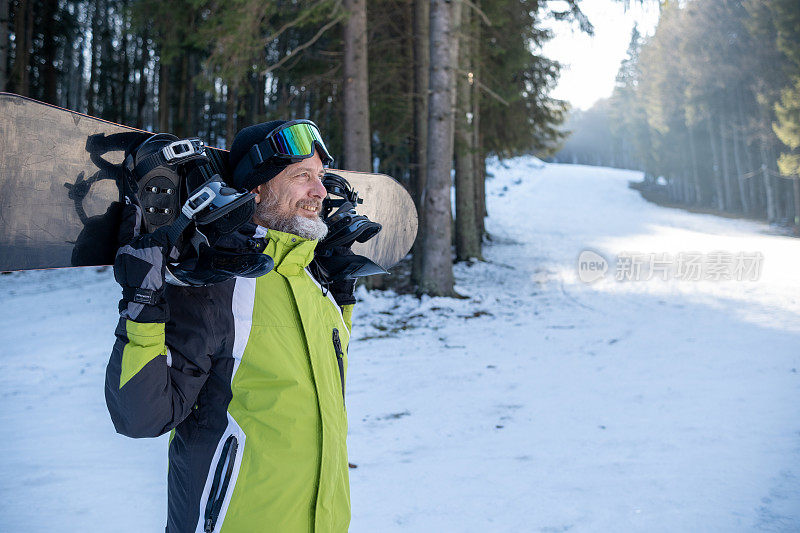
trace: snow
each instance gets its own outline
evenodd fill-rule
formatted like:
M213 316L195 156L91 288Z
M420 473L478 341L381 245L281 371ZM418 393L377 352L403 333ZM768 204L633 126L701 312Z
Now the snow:
M643 201L626 183L641 178L638 173L605 168L544 164L529 157L492 163L487 195L491 241L485 247L485 261L456 265L457 290L465 299L402 296L359 289L347 389L352 502L354 532L429 531L800 531L800 350L800 297L796 264L800 264L800 240L772 234L768 225L667 209ZM166 511L166 438L134 440L115 435L103 399L103 372L113 339L119 290L109 269L87 268L0 276L0 427L1 531L154 531L163 528ZM614 280L615 257L624 252L669 253L761 252L763 266L758 281ZM606 278L590 284L578 280L577 257L585 249L600 253L610 264Z

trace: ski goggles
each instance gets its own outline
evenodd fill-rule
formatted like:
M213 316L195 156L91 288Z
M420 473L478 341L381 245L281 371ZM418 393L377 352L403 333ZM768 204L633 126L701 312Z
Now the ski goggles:
M317 152L323 164L327 166L332 163L333 159L326 146L318 127L312 121L303 119L290 121L278 127L269 133L264 140L254 146L249 150L248 154L237 166L234 172L234 182L241 182L249 172L274 158L283 159L295 162L311 157Z

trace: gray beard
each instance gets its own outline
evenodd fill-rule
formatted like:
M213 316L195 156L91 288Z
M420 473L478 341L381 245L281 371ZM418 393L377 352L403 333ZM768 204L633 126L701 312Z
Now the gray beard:
M259 203L256 207L255 217L258 223L270 229L286 233L293 234L305 239L312 240L321 240L327 235L328 231L327 225L317 216L310 218L300 215L291 215L287 216L280 212L279 206L277 204L277 199L273 197Z

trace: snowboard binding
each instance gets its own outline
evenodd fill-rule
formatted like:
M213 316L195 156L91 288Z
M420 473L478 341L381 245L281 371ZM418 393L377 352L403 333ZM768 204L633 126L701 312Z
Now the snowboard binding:
M166 225L171 240L178 250L177 262L167 264L167 281L175 285L190 286L202 286L222 282L234 276L257 277L270 271L273 265L272 259L262 253L264 247L255 242L245 250L234 248L222 249L214 247L250 220L255 210L255 194L238 191L226 185L218 174L213 172L202 141L196 138L182 140L167 134L156 134L127 153L123 164L126 176L122 189L126 196L137 201L143 212L143 231L148 234Z
M382 229L382 225L369 220L366 216L357 214L356 206L364 202L345 178L328 171L323 178L323 183L329 195L323 200L321 218L329 228L328 234L318 245L315 254L316 268L321 278L328 282L332 282L378 274L388 273L385 269L364 256L353 254L349 249L355 242L364 243L377 235ZM342 253L343 249L350 253Z
M133 177L132 190L142 207L144 223L144 230L149 233L176 220L180 208L181 171L187 169L189 161L206 162L204 143L199 139L187 139L181 140L170 134L157 134L148 138L126 156L123 163L124 168L128 174Z
M358 192L354 190L347 180L340 176L329 172L323 177L323 184L328 192L328 196L323 202L321 213L321 217L328 227L330 231L322 243L324 247L349 246L356 242L364 243L371 239L382 230L382 225L371 221L365 216L356 214L356 205L363 203L363 199L359 198Z

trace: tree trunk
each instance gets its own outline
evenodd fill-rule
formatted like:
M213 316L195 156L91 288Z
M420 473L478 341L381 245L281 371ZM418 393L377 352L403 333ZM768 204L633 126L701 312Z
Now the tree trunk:
M697 149L693 130L693 126L687 124L687 128L689 143L689 150L690 154L692 175L693 181L692 181L694 192L694 201L696 205L702 205L703 201L698 168Z
M89 79L87 94L87 111L89 115L96 115L97 87L97 75L100 37L99 36L99 27L100 15L98 12L98 3L96 0L92 2L94 4L90 15L91 21L92 34L90 47L91 53Z
M9 5L8 0L0 0L0 91L6 91L8 78L7 65L8 58L9 40L8 24L9 22Z
M129 119L128 110L130 109L128 96L131 70L131 60L129 56L130 42L129 29L129 14L130 12L127 0L122 2L122 10L123 16L121 30L122 34L121 45L122 54L121 58L122 66L119 109L120 121L121 124L127 124Z
M427 165L427 184L423 193L423 208L426 221L422 267L419 291L431 295L454 295L451 247L452 238L451 223L451 202L450 198L453 145L453 112L452 108L453 70L451 49L454 44L452 26L452 13L449 2L442 0L431 0L430 41L431 45L430 64L430 88Z
M740 138L741 136L740 125L734 125L732 128L732 142L735 170L737 177L737 181L742 208L742 209L745 214L750 212L749 200L746 188L747 186L746 180L744 176L745 172L742 163L739 145Z
M720 113L719 128L720 156L722 177L725 199L725 209L729 211L733 211L737 208L734 199L729 167L729 161L727 147L726 121L724 113Z
M764 218L766 218L766 195L764 191L764 187L763 180L754 178L749 180L750 181L752 194L751 199L751 205L755 205L756 212ZM750 168L753 173L758 166L756 160L760 157L755 152L755 146L748 151L748 168Z
M475 204L474 133L471 120L473 107L472 99L473 85L470 42L472 38L470 10L465 8L462 13L460 33L459 71L456 75L457 83L457 101L455 127L455 184L456 206L456 257L461 261L480 257L480 237L477 233L477 227L475 219Z
M161 58L159 58L159 83L158 102L159 106L158 113L158 127L160 132L170 132L169 117L169 66L165 64Z
M451 14L450 14L452 38L452 43L450 51L451 57L450 64L452 68L451 77L451 111L453 114L453 144L454 150L453 157L455 154L456 130L458 126L456 122L457 98L457 80L460 75L459 71L459 53L461 41L461 26L462 22L461 17L463 3L459 1L454 2L450 1ZM455 246L455 217L452 208L452 199L451 201L451 234L453 238L452 245ZM455 169L451 168L451 175L453 175ZM454 179L450 187L454 189ZM451 198L454 191L451 190ZM453 163L455 162L455 158L453 158Z
M778 221L783 221L787 219L786 200L784 193L784 179L774 175L773 190L775 193L775 201Z
M65 69L62 80L62 92L60 100L61 106L70 109L78 109L75 104L75 94L80 86L78 82L79 78L78 68L76 66L75 42L78 37L77 32L68 32L65 34L63 54ZM80 7L76 6L77 18L80 16ZM77 49L82 50L82 48Z
M453 113L455 113L457 92L456 91L456 81L459 75L458 71L459 65L459 53L461 42L463 2L459 1L446 0L450 4L451 44L450 52L451 56L450 61L451 71L451 75L450 79L451 87L450 91L451 95L451 108Z
M486 163L483 148L483 138L482 134L477 134L478 142L476 145L476 155L478 163L476 167L476 185L475 189L476 199L476 217L477 233L482 242L483 236L486 235L485 224L485 218L487 217L486 202L486 190L485 186L486 176Z
M177 122L174 133L181 138L190 136L191 134L188 129L188 110L187 101L189 90L190 77L189 70L189 50L184 48L181 61L180 86L176 89L179 96Z
M369 110L367 47L367 17L365 0L344 0L344 6L349 15L344 26L344 61L343 65L344 77L344 163L349 170L364 171L372 171Z
M77 39L77 43L71 50L75 57L77 57L77 66L73 69L72 80L72 86L70 94L71 99L67 107L70 109L86 109L85 92L85 80L84 73L86 65L86 60L84 52L88 40L86 34L81 32ZM77 8L79 15L79 24L84 24L88 22L89 12L88 6L84 4Z
M683 200L686 205L691 205L694 200L693 194L692 163L691 157L687 158L685 156L680 159L680 168L683 193ZM684 130L684 134L680 137L683 144L683 154L691 152L688 146L689 140ZM685 121L682 125L686 128Z
M682 188L683 201L685 205L691 205L693 201L693 189L690 184L690 178L686 174L682 174L681 178Z
M716 135L713 125L712 117L710 115L707 120L708 133L712 154L712 175L715 194L715 207L720 210L725 210L725 196L724 187L720 173L719 159L717 147L715 139Z
M485 231L484 220L486 216L485 193L485 162L483 144L483 139L480 132L480 120L481 116L480 107L481 92L478 88L481 77L481 59L482 27L480 19L478 19L475 29L473 56L474 69L473 100L473 135L475 184L474 183L475 205L475 221L479 252L482 257L481 247ZM480 0L473 0L475 5L480 9Z
M148 89L147 76L148 78L147 66L150 54L149 48L148 34L146 30L142 37L142 44L138 61L140 62L137 67L139 74L139 83L137 96L136 115L136 127L140 129L144 128L144 112L147 101L147 93Z
M367 23L366 0L344 0L344 7L348 14L343 30L343 74L344 128L343 143L344 169L368 172L372 170L371 142L369 110L368 56L367 51ZM372 276L364 281L367 289L381 289L385 286L383 276Z
M237 91L235 87L229 85L227 88L226 111L226 149L230 149L231 146L236 133Z
M96 103L98 115L101 118L114 121L116 118L115 109L117 102L113 94L115 84L113 78L117 64L114 57L112 42L112 33L110 27L113 23L109 15L111 9L108 0L98 0L99 12L98 50L97 79L98 86L97 93L98 99Z
M266 74L258 74L256 96L256 119L254 123L264 122L266 119L265 97L266 89Z
M12 75L14 91L21 95L25 96L29 95L29 68L31 40L27 37L31 34L28 30L28 26L31 22L33 9L30 0L20 0L15 13L15 57Z
M190 50L187 51L188 57L188 71L186 93L187 91L186 106L186 127L187 135L192 136L198 135L198 122L197 117L202 115L202 108L197 105L197 95L198 91L196 86L195 79L192 73L198 72L197 55Z
M783 201L785 197L782 190L782 179L777 177L779 174L777 170L777 155L774 144L773 137L769 137L767 147L767 170L772 182L773 205L775 206L775 210L776 220L781 220L787 218L785 202Z
M205 103L209 110L205 115L206 119L205 130L210 145L216 146L215 139L214 123L213 119L216 106L216 92L213 88L212 91L206 93Z
M796 228L800 227L800 177L795 176L792 180L793 193L794 201L794 224Z
M767 208L767 219L769 222L773 222L777 220L777 211L775 203L774 189L767 162L767 150L763 138L760 144L761 168L762 176L765 192Z
M41 52L44 63L43 68L43 101L54 105L58 104L57 100L56 89L57 84L56 57L57 47L55 38L57 13L58 4L57 0L47 0L44 4L44 18L47 22L42 29L42 45Z
M750 173L754 171L755 165L750 143L747 136L750 129L747 122L743 108L744 96L739 99L738 106L739 121L742 126L742 134L740 138L744 152L746 168L746 172ZM750 174L750 178L746 180L747 186L748 203L752 213L756 213L761 210L762 205L761 198L758 187L758 180L752 178L752 174Z
M424 251L422 243L425 232L425 221L422 200L426 185L427 157L427 149L430 61L430 0L414 0L414 33L415 37L414 58L414 158L412 166L412 191L418 215L418 232L413 251L413 258L411 278L413 283L418 285L421 277L422 262Z

